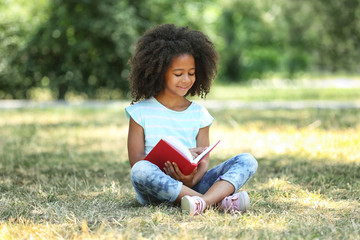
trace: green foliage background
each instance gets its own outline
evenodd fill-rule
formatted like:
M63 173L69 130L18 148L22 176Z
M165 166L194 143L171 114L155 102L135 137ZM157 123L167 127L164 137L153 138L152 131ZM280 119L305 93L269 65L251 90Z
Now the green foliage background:
M148 28L158 24L171 22L177 25L186 25L204 32L213 40L220 54L220 70L217 82L240 82L255 78L264 79L275 75L288 78L294 78L299 74L305 72L320 73L318 72L333 73L343 72L359 74L360 70L358 63L360 59L360 0L297 1L291 0L209 0L196 1L190 0L181 1L157 0L0 0L0 99L9 98L31 98L34 89L49 89L55 99L66 99L69 93L81 94L87 98L102 98L111 99L126 98L128 90L127 78L129 73L127 62L130 57L137 39Z

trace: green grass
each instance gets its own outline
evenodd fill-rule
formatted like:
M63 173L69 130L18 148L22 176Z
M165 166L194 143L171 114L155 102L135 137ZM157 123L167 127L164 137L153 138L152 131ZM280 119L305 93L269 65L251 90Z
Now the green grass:
M73 108L0 110L0 239L107 239L111 238L130 239L286 239L358 239L360 230L360 109L334 110L305 109L301 110L224 110L211 112L216 120L211 128L211 140L222 139L221 143L211 155L212 166L240 152L250 152L258 159L259 165L258 171L244 189L249 192L253 208L244 214L226 214L211 209L201 216L190 217L182 215L179 207L170 205L144 206L139 205L129 179L130 168L127 159L126 145L127 121L122 108Z
M254 86L240 85L216 85L215 86L207 97L208 99L227 100L259 101L288 100L330 100L353 101L360 101L360 87L350 88L343 88L341 89L333 87L315 88L308 87L288 86Z

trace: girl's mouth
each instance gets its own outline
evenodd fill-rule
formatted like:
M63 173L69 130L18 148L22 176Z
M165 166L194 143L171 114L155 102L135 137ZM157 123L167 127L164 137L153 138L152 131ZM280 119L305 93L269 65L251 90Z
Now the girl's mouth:
M180 88L182 90L188 90L189 88L189 86L178 86L178 88Z

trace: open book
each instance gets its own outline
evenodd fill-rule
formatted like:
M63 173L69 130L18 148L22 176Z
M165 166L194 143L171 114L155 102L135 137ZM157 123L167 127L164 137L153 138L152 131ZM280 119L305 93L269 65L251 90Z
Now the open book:
M165 164L167 161L171 162L175 162L181 171L185 175L189 175L198 165L202 159L209 154L209 153L220 141L220 140L214 143L208 147L200 154L194 159L193 158L191 153L185 145L178 141L174 139L161 139L144 159L153 163L159 167L163 172L164 170Z

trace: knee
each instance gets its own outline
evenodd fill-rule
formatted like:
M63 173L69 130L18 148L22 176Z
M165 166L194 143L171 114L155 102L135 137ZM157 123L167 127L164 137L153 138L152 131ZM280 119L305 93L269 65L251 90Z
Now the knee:
M242 159L243 159L243 160L248 167L255 173L258 167L258 163L254 156L252 154L248 153L243 153L238 156Z
M134 182L141 182L145 179L147 178L147 171L149 168L149 162L144 160L142 160L137 162L132 166L131 171L131 180Z

